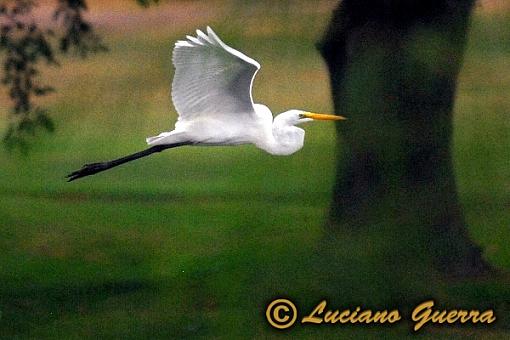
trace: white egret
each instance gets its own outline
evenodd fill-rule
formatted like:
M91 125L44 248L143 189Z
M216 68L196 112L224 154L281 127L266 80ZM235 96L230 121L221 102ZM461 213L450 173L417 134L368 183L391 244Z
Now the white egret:
M175 70L172 86L172 101L179 116L173 131L163 133L146 139L150 148L112 161L88 164L67 176L69 181L94 174L142 157L171 148L186 145L229 145L252 144L274 155L290 155L303 147L305 131L295 125L314 120L341 120L346 118L340 116L314 113L301 110L292 110L281 113L273 119L270 109L264 105L254 103L251 92L254 78L261 65L253 59L225 44L209 26L206 34L198 29L196 37L188 36L186 40L177 41L173 50L173 62Z

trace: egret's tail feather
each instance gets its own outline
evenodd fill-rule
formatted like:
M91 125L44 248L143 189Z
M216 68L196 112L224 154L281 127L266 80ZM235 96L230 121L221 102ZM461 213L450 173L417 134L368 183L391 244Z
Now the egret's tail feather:
M158 135L159 136L154 136L146 138L146 141L148 145L152 145L155 141L161 138L162 138L162 137Z
M183 139L183 134L179 132L176 132L173 131L169 132L164 132L159 134L159 135L146 138L146 141L148 145L152 146L157 145L161 145L172 144L181 142L186 139L184 137Z

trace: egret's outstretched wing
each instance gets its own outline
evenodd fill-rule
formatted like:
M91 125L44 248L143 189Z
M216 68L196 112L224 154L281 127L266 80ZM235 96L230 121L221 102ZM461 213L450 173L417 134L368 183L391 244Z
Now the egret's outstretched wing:
M254 112L253 103L251 92L253 79L260 66L258 62L223 43L210 27L206 27L208 35L197 29L197 37L187 36L187 40L181 40L176 42L173 52L173 63L175 67L175 73L172 85L172 100L181 120L187 120L195 118L200 115L229 114L250 114Z

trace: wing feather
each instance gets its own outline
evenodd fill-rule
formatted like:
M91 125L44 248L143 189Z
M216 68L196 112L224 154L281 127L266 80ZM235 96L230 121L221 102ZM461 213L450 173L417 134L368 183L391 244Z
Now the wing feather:
M173 63L175 67L175 73L172 85L172 99L179 116L179 120L190 120L202 115L227 114L252 114L254 110L251 92L253 80L261 65L251 58L225 44L214 32L211 28L207 27L207 34L197 29L197 37L187 36L187 40L181 40L176 42L173 52Z

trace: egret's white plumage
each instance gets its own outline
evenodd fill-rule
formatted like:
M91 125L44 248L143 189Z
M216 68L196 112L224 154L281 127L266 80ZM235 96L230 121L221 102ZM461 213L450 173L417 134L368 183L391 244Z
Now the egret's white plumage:
M186 145L228 145L253 144L273 155L290 155L303 147L305 131L295 125L312 120L340 120L345 118L339 116L318 114L299 110L291 110L280 114L274 118L269 108L253 102L252 93L253 80L260 67L258 62L225 44L214 32L211 28L207 26L207 34L197 29L197 37L187 36L187 40L180 40L175 43L172 59L175 67L175 73L172 85L172 100L179 116L173 131L161 133L157 136L146 138L147 143L152 147L140 152L111 161L89 164L67 176L70 181L94 174L165 149Z
M179 115L174 131L164 132L157 136L147 138L148 145L159 145L187 141L200 145L234 145L250 143L272 154L287 155L296 152L304 145L304 131L294 125L312 120L305 111L297 110L287 111L274 119L269 108L260 104L254 104L252 96L253 79L261 66L258 62L225 44L209 26L206 34L198 29L196 37L188 36L186 40L176 41L173 53L173 63L175 67L175 73L172 85L172 100ZM329 116L333 120L339 116Z

